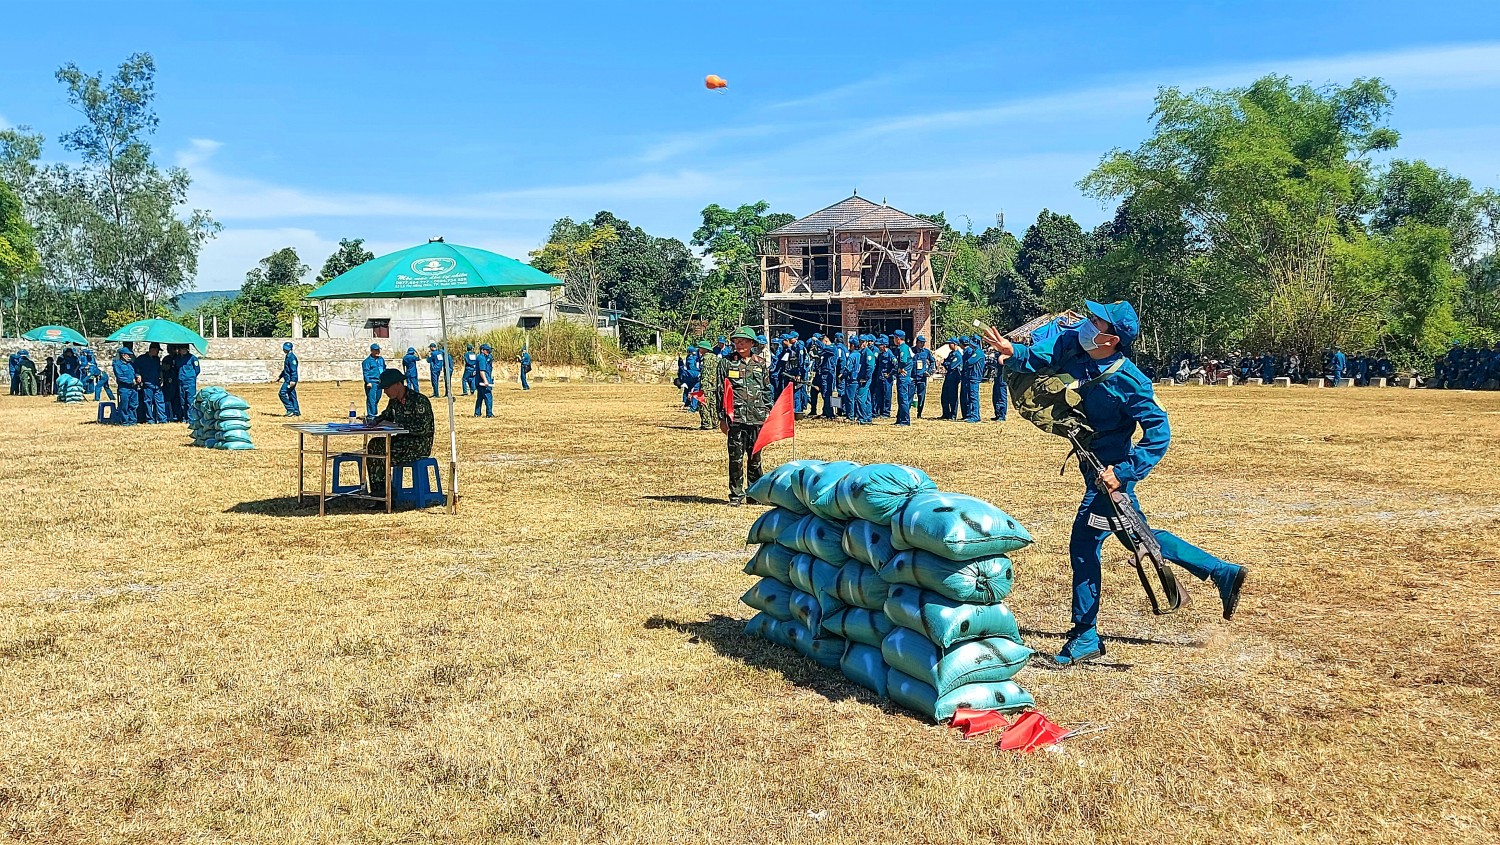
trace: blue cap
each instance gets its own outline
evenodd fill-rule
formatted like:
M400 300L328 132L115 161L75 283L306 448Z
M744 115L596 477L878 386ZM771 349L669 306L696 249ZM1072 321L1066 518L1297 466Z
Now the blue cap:
M1120 347L1122 351L1128 351L1139 334L1140 327L1137 313L1130 303L1123 301L1106 304L1086 300L1085 305L1090 313L1108 322L1121 340Z
M407 353L410 354L415 354L415 350L416 351L414 347L408 347Z
M756 337L757 343L764 345L767 343L767 337L763 334L758 334Z
M799 337L798 333L795 331L790 331L787 336L795 340Z
M369 346L371 351L380 351L381 347L378 343L373 343Z
M479 347L481 351L492 351L492 347L488 344L483 344Z
M474 347L472 343L468 343L466 347L466 351L471 351L475 348Z
M927 339L925 335L918 335L915 339L919 342L926 342Z
M435 343L430 343L429 345L429 349L435 349L437 348L437 344Z
M907 334L902 330L897 329L894 334L894 337L905 339Z
M953 337L949 337L945 343L948 345L953 345L957 344L957 339Z
M883 334L878 337L878 343L882 345L889 345L889 337Z
M718 343L727 343L728 341L725 336L720 336L716 339Z
M834 338L840 340L844 338L845 334L841 331L834 334Z
M290 352L293 348L293 344L290 342L284 342L282 346L283 351Z
M127 347L122 347L116 353L120 355L133 355L133 350ZM22 349L19 353L24 356L29 354L28 350Z

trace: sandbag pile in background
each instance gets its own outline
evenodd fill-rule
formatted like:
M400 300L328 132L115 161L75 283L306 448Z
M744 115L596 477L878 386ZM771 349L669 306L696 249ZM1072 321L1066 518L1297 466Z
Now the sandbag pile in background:
M66 403L82 402L84 397L84 389L82 381L66 372L57 377L55 388L58 401Z
M207 387L198 391L188 411L188 422L194 446L231 450L248 450L253 448L250 436L249 406L245 400L230 394L222 387Z
M849 680L934 720L946 719L958 708L1014 710L1035 704L1031 696L1011 680L1032 653L1022 643L1015 619L1003 601L1012 588L1013 570L1007 554L1032 542L1029 533L1002 510L973 497L938 492L936 485L922 470L900 465L798 460L775 467L746 492L751 499L774 507L753 523L747 542L760 546L743 571L761 578L741 600L758 612L745 626L749 633L797 651L825 668L838 667Z

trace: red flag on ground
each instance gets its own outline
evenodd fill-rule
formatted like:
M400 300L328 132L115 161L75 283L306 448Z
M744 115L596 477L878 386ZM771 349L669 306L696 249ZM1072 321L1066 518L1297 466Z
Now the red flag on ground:
M760 431L751 453L755 454L771 443L795 436L794 425L795 416L793 408L794 387L789 384L783 390L780 396L776 401Z
M1025 753L1054 744L1069 732L1066 729L1053 723L1040 713L1035 711L1028 711L1002 732L999 744L999 749L1019 751Z
M723 412L726 419L733 422L734 394L731 380L725 379L723 383L723 389L722 394L723 398L722 407Z
M951 725L955 728L962 730L965 739L1007 727L1008 723L1004 716L995 710L980 710L964 708L957 708L951 718Z

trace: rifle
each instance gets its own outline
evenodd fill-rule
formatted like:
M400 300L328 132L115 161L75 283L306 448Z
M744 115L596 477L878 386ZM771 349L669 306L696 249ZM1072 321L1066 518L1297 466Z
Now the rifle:
M1168 568L1159 543L1142 515L1122 489L1107 494L1119 528L1133 554L1133 564L1151 605L1154 615L1165 615L1174 612L1189 603L1189 596L1180 586L1173 572ZM1106 468L1093 453L1084 447L1074 429L1064 431L1083 470L1091 475L1097 494L1105 494L1106 488L1103 479ZM1159 596L1146 569L1148 559L1153 570L1161 592Z

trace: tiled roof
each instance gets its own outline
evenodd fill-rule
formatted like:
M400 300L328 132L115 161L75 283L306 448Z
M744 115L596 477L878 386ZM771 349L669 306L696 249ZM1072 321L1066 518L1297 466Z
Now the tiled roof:
M835 228L851 231L880 231L886 229L902 230L923 229L938 229L937 225L930 221L916 217L888 206L877 204L856 195L770 232L771 236L790 235L823 234Z

